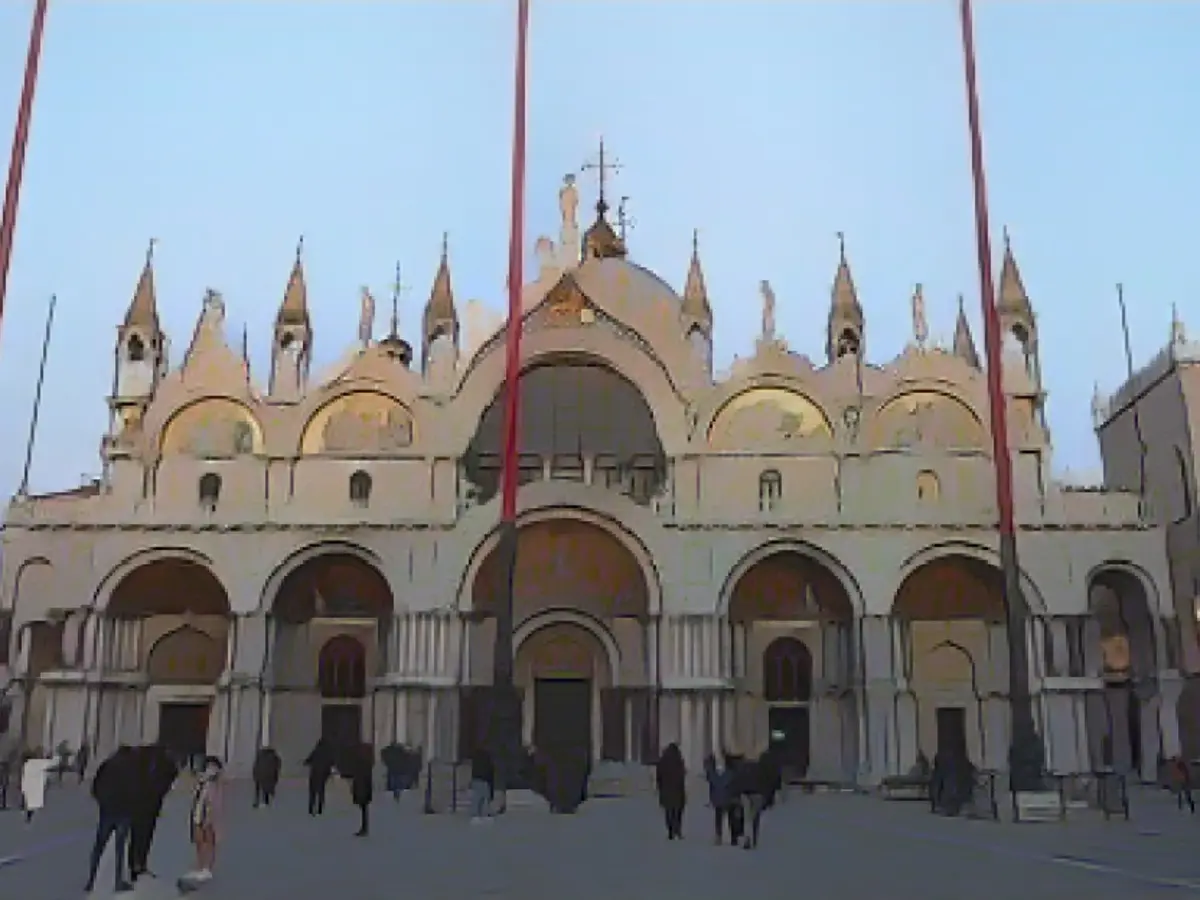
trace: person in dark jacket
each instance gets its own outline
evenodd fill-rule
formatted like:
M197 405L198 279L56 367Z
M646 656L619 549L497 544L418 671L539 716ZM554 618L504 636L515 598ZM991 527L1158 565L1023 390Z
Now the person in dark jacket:
M684 811L686 806L686 767L680 750L677 744L671 743L663 751L656 765L656 785L659 802L664 812L668 840L682 839L682 827Z
M410 786L407 782L408 772L410 767L409 752L404 746L396 741L383 748L380 754L380 760L385 770L386 788L392 795L395 801L399 801L405 789Z
M369 834L369 806L373 798L373 781L374 753L369 744L361 744L352 762L346 763L351 769L350 777L352 802L360 809L360 828L355 832L355 836L363 837Z
M486 748L481 746L476 749L472 756L471 763L470 798L470 809L471 821L476 824L484 822L489 818L490 808L494 794L495 778L495 768L493 758Z
M310 816L315 816L323 813L326 789L334 767L334 754L329 742L321 738L303 763L309 769L308 780L308 811Z
M177 777L178 767L169 751L161 745L155 744L133 748L132 752L134 764L133 801L128 847L129 853L129 869L131 881L149 873L148 860L162 806Z
M745 849L754 849L758 843L761 825L762 814L773 802L781 781L781 776L770 755L764 753L759 759L740 761L734 773L733 779L735 792L740 799L746 826L746 833L743 845Z
M281 768L281 759L277 751L269 747L264 747L257 752L252 769L252 777L254 785L254 796L253 807L258 808L261 802L270 807L277 789Z
M89 863L89 872L84 892L89 894L94 890L96 875L105 849L111 838L114 842L115 872L115 893L131 891L133 886L124 879L124 866L137 789L136 760L132 747L121 745L114 754L103 762L97 770L93 779L91 792L98 806L98 821Z
M715 842L718 846L723 843L724 825L728 821L730 835L735 846L740 838L740 830L735 836L733 817L733 807L739 803L733 792L733 774L727 763L722 769L714 756L710 754L704 762L706 780L708 784L710 804L714 812Z
M90 746L84 741L75 755L74 763L79 785L83 783L86 777L87 770L90 760Z

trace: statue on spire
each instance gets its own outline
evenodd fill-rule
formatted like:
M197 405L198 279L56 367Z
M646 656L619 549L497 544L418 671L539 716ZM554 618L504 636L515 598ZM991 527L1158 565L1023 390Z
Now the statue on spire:
M765 279L760 282L760 291L762 299L762 309L761 340L764 345L774 343L776 339L776 300L774 292L769 282Z
M562 227L563 232L578 228L577 213L579 198L575 175L569 173L563 177L563 185L559 192L559 203L561 215Z
M361 288L360 305L360 316L358 332L359 342L365 347L370 343L373 333L376 310L375 301L368 287L364 286Z
M923 286L918 283L915 288L911 302L912 309L913 337L919 349L924 350L928 337L928 325L926 314L925 302L923 296Z

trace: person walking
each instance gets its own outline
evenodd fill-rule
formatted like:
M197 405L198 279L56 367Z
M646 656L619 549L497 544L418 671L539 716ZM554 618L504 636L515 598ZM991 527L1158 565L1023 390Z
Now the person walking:
M263 747L257 752L252 769L252 777L254 788L254 796L253 807L258 808L260 803L270 806L276 792L281 770L281 759L277 751L269 747Z
M328 741L321 737L303 764L309 768L308 781L308 810L310 817L323 814L327 785L334 767L333 751Z
M143 875L154 875L149 871L148 862L151 848L163 805L173 786L179 771L177 763L171 753L162 745L154 744L134 748L133 754L135 778L132 788L132 814L129 841L129 869L131 881L135 881Z
M54 758L48 757L39 748L31 753L22 765L21 783L22 801L26 823L32 823L35 813L44 807L48 774L55 764Z
M677 744L671 743L665 748L656 765L656 785L660 805L664 812L668 840L683 839L682 831L683 817L686 804L686 769L681 752Z
M385 771L386 790L393 796L394 801L398 802L407 786L405 782L408 768L408 752L399 742L392 742L381 750L380 759Z
M83 742L75 756L75 769L78 779L78 783L82 784L86 778L87 768L90 761L90 749L87 743Z
M470 802L471 823L478 824L489 820L491 802L493 798L495 781L495 769L493 759L487 749L481 746L474 751L471 761Z
M355 761L351 763L352 769L350 780L352 802L358 807L360 814L360 827L354 834L358 837L366 837L369 833L369 807L373 798L373 770L374 752L370 745L364 743L359 746Z
M191 839L195 847L196 868L180 880L197 886L211 881L217 856L218 833L222 804L222 785L221 778L223 767L221 761L213 756L207 756L198 777L190 814Z
M111 840L114 845L115 877L115 893L130 891L133 887L124 877L124 867L136 792L136 762L132 748L122 745L98 767L93 779L91 793L98 806L98 820L89 862L89 869L85 890L89 894L94 890L96 877L105 848Z
M737 798L733 797L733 777L728 765L720 766L715 756L710 754L704 761L705 775L709 790L709 801L714 813L714 844L721 845L724 840L724 827L727 822L732 842L736 847L740 834L735 834L732 810Z

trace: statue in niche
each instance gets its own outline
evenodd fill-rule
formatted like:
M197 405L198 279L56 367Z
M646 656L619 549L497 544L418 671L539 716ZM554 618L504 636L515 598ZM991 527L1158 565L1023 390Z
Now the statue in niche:
M254 452L254 432L252 426L244 420L227 414L218 413L211 416L205 416L193 426L183 445L184 452L200 458L225 458L248 454Z
M412 422L407 413L398 407L394 407L387 411L376 409L358 410L347 408L335 412L326 423L322 431L322 442L324 451L334 453L385 453L408 448L412 442Z

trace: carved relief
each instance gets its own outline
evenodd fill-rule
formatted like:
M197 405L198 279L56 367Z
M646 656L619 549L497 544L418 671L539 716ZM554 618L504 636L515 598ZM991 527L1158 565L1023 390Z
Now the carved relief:
M595 320L586 296L573 278L565 277L550 292L545 301L539 324L549 327L575 327Z
M981 424L968 407L958 400L939 393L925 391L908 393L885 404L878 414L873 429L873 445L878 448L982 448L986 446L986 436Z
M810 401L795 392L776 388L757 388L742 394L726 405L718 415L710 430L710 442L718 446L759 447L782 444L793 446L810 441L822 441L830 437L830 428L823 413Z

